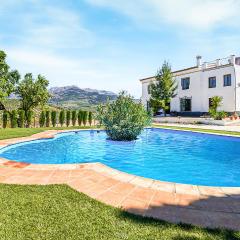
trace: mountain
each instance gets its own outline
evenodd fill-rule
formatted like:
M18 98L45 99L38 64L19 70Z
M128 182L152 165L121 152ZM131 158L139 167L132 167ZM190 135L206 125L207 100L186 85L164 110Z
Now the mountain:
M52 96L52 97L49 102L49 104L65 108L78 109L90 109L88 108L94 109L98 104L105 103L108 99L110 100L114 100L117 98L117 94L114 93L109 91L92 89L88 88L80 88L76 86L67 86L63 87L54 87L49 89L49 91Z

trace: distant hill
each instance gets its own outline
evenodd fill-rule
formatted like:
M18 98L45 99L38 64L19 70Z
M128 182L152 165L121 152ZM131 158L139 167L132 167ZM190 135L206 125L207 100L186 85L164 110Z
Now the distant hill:
M60 107L64 108L79 109L89 109L89 108L93 109L98 105L102 103L106 103L108 99L110 100L114 100L117 98L117 94L114 93L109 91L92 89L88 88L80 88L76 86L67 86L63 87L54 87L49 89L50 94L51 92L52 97L49 102L51 105Z

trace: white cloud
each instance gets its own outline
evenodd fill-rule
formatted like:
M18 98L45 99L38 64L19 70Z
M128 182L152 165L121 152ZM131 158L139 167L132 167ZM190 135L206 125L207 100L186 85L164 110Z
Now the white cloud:
M169 0L165 1L159 0L137 0L133 1L125 0L85 0L90 3L97 6L108 7L116 10L132 18L138 22L145 24L146 22L157 25L161 29L160 23L165 22L172 24L185 26L194 28L203 29L208 29L216 26L219 24L231 24L236 22L240 8L240 1L236 0Z

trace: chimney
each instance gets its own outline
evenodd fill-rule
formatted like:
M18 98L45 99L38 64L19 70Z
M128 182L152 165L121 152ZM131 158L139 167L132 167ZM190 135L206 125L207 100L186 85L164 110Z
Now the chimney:
M196 59L197 67L200 67L202 63L202 56L198 55L197 57L196 55Z

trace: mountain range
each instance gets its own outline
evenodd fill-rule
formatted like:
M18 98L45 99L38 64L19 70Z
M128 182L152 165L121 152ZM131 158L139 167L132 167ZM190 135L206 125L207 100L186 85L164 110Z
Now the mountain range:
M74 86L54 87L49 89L49 91L52 96L49 102L49 104L55 106L69 109L87 109L91 108L92 109L96 108L96 106L102 103L106 103L108 99L111 101L116 99L118 95L114 93L109 91L92 89L88 88L80 88L76 86L72 85Z

